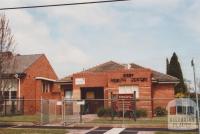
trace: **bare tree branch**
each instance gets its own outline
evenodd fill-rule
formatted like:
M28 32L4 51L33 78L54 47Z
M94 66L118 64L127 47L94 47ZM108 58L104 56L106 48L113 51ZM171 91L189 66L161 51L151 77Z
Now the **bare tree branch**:
M5 90L9 90L10 86L11 83L9 79L4 76L9 75L8 69L9 70L15 68L11 66L14 66L12 59L13 54L14 50L15 43L13 35L11 31L11 29L9 25L9 20L7 19L5 14L0 14L0 90L1 92L0 97L2 97Z

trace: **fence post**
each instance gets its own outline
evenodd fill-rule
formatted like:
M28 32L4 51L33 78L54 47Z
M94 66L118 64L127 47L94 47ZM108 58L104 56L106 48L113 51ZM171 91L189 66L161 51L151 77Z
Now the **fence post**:
M134 116L133 114L135 122L136 120L136 91L134 91L133 98L134 103L133 101L134 105Z
M113 93L111 92L111 109L113 110L111 111L111 119L112 119L112 122L114 120ZM109 101L109 100L108 100ZM109 102L108 103L109 103Z
M124 99L122 100L123 108L123 126L124 124L124 113L125 115L124 106Z
M63 107L63 116L64 122L64 126L66 126L66 121L65 116L66 112L65 114L66 110L65 112L65 98L63 104L64 104Z
M62 98L62 105L61 109L62 115L62 121L64 121L64 118L63 113L64 113L63 110L64 112L63 105L64 107L64 102Z
M23 96L21 102L22 100L21 110L22 108L22 113L24 116L24 101L25 101Z
M5 112L4 113L6 117L7 113L7 100L5 99L4 98L5 102L5 106L4 104L5 108Z
M41 106L40 105L41 109L40 107L41 112L41 116L40 123L42 126L43 122L43 104L42 100L43 102L42 96L40 100Z
M82 123L82 103L80 106L80 123Z

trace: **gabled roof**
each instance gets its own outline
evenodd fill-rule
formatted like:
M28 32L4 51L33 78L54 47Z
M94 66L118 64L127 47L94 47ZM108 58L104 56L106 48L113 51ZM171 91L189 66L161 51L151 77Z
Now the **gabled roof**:
M121 64L113 61L109 61L109 62L104 63L91 68L84 71L82 72L105 72L117 70L125 68L125 65L127 64ZM168 83L173 82L171 83L176 82L177 82L180 80L175 77L159 72L152 70L152 76L153 74L152 81L155 82L161 82L165 83L164 82ZM72 82L72 76L68 76L60 80L59 81L65 82L63 81ZM133 68L145 68L141 66L133 63L130 63L132 69Z
M86 72L103 72L116 70L124 68L124 66L113 61L109 61L109 62L104 63L91 68L87 70L84 71Z
M4 67L4 73L11 74L20 73L24 73L27 68L29 67L37 60L42 56L44 55L42 54L35 54L31 55L19 55L11 56L9 60L8 60L6 65L8 65Z

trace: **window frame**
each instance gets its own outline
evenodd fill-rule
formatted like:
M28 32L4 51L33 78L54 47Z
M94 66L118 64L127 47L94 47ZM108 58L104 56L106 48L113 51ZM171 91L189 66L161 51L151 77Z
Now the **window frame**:
M43 80L42 83L42 93L47 93L51 92L52 82Z

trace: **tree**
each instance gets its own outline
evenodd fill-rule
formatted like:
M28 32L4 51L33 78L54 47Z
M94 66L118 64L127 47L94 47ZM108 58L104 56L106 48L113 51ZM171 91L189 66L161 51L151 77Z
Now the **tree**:
M171 57L167 72L167 74L175 77L179 79L180 81L175 87L175 94L180 93L186 94L187 92L187 88L184 82L183 76L180 64L178 60L178 57L175 52L174 52L172 57Z
M3 93L8 86L9 83L6 75L5 75L8 68L13 68L11 67L10 66L10 57L12 54L14 50L15 43L12 32L11 33L11 28L9 26L9 21L6 17L5 14L0 14L0 92L0 98L1 100L4 96L4 93Z
M168 75L169 71L169 61L167 57L166 62L166 72Z

